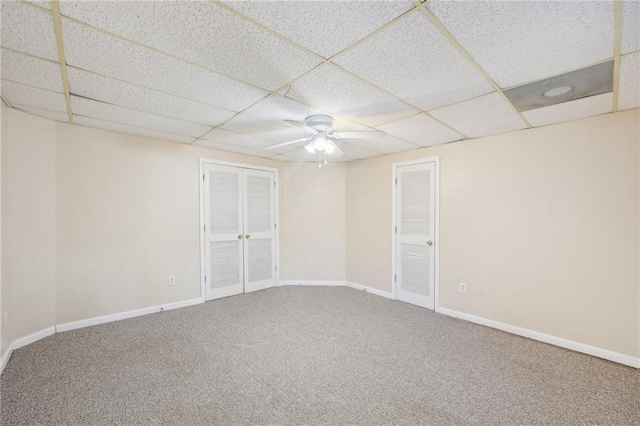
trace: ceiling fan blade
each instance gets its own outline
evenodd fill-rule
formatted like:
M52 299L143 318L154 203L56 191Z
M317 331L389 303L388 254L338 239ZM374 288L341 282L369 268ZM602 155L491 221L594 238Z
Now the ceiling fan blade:
M313 137L308 137L310 138L304 138L282 143L264 148L266 150L268 150L273 149L298 143L302 142L306 142L310 141Z
M332 136L338 139L363 139L382 138L386 136L386 133L382 131L349 131L347 132L335 132Z
M329 142L333 149L330 155L337 158L344 156L344 155L343 151L333 142L331 141Z
M293 120L283 120L287 123L294 126L299 128L309 133L316 135L318 132L303 122L301 122Z

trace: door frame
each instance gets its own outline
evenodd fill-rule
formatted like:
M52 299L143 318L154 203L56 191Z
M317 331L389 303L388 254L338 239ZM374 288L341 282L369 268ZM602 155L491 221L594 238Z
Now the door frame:
M274 190L275 216L275 242L276 286L280 286L280 251L279 238L280 234L279 217L279 189L278 168L273 168L241 163L229 162L199 157L199 173L198 177L199 185L199 224L200 258L200 297L202 301L206 301L205 290L206 285L204 280L205 274L205 249L204 228L206 219L204 213L204 165L209 164L236 167L257 170L273 172L275 186Z
M434 207L435 225L435 233L434 238L436 242L434 250L434 311L439 312L440 305L439 303L440 291L439 287L440 281L440 266L439 262L440 258L439 254L440 242L440 156L435 156L408 161L392 163L392 221L391 225L392 245L392 269L391 273L392 293L392 298L396 299L396 283L395 279L396 271L396 253L397 235L395 232L395 226L397 226L397 185L396 183L398 167L432 162L435 163L435 181L434 185L435 189L435 203Z

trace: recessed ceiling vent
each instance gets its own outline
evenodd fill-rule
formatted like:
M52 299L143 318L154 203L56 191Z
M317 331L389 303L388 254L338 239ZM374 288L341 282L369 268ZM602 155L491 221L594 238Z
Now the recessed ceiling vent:
M522 112L609 92L613 91L613 60L603 63L524 85L503 91L518 110Z

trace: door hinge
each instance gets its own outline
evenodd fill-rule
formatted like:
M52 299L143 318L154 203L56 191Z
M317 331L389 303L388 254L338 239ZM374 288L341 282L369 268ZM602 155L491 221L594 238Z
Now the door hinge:
M397 235L397 230L398 230L397 226L395 226L395 232Z
M398 182L397 177L396 176L395 181L396 186Z
M397 282L397 275L394 275L394 282Z
M205 274L204 279L205 284L207 281L207 277Z
M205 174L203 174L203 181L205 181Z
M278 269L277 264L275 267L275 270L277 273Z
M277 229L277 223L274 224L274 229Z
M274 183L274 188L276 188L276 181L272 182Z
M204 226L204 231L206 234L206 223Z

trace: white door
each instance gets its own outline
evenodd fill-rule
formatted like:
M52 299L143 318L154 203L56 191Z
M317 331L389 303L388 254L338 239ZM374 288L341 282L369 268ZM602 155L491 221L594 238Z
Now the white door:
M205 299L209 300L243 293L244 289L243 244L243 227L242 168L208 164L204 164L204 208L205 226L204 230L205 272Z
M204 265L204 275L205 301L267 288L277 285L276 262L275 199L275 176L274 172L256 170L205 163L203 167Z
M244 213L244 262L245 292L253 291L276 286L275 226L275 210L274 199L275 181L273 172L245 169L243 173Z
M402 166L397 167L396 172L397 180L396 187L396 224L395 253L396 257L395 286L396 299L434 310L435 252L435 218L435 191L436 165L434 161L419 164Z

